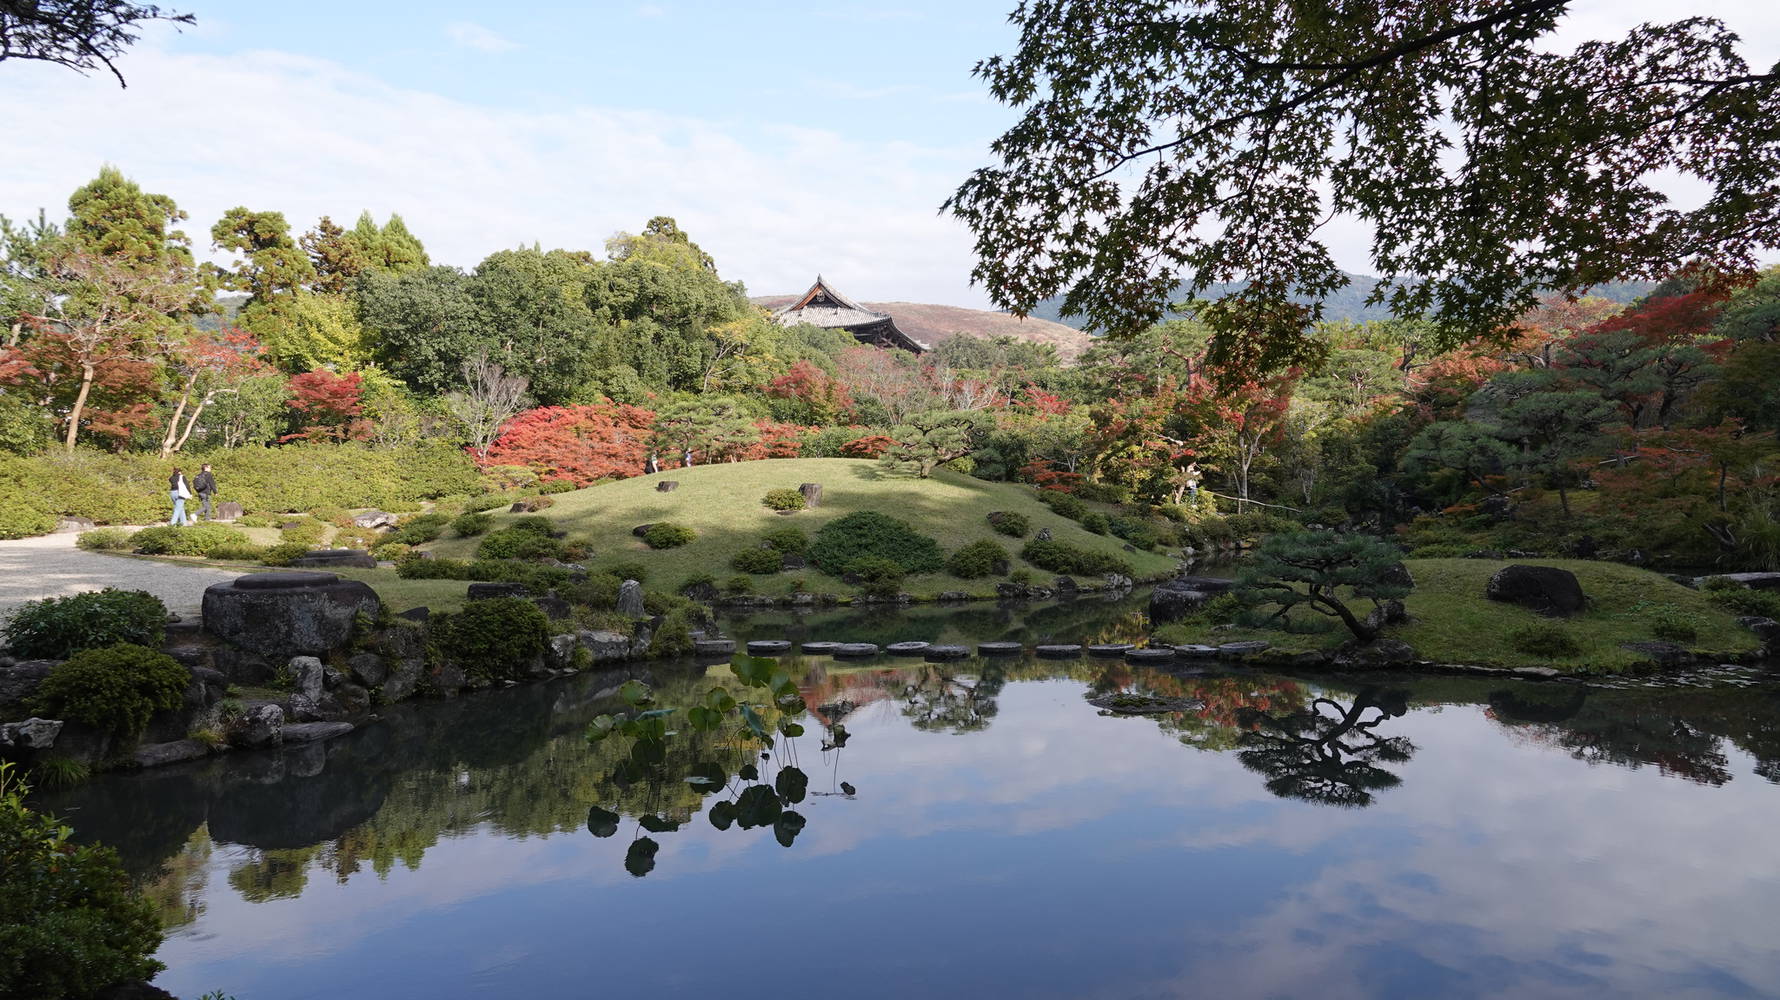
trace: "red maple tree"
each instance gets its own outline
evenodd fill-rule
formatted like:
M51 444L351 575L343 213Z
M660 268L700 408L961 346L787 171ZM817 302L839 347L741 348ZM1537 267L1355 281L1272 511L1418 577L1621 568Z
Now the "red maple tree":
M543 480L563 480L582 488L604 478L627 478L644 473L656 413L644 408L607 401L595 404L541 407L518 414L506 423L479 463L485 467L504 465L529 467Z

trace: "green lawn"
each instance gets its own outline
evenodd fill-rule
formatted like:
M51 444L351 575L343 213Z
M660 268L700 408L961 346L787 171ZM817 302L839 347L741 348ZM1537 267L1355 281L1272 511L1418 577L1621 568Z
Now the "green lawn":
M1679 643L1711 658L1747 653L1759 649L1760 639L1736 623L1736 616L1709 603L1704 595L1653 572L1619 564L1578 560L1515 560L1518 564L1553 566L1574 572L1590 602L1586 611L1570 619L1548 619L1518 606L1484 598L1486 581L1507 562L1454 558L1407 560L1417 585L1404 602L1410 620L1387 633L1413 646L1422 658L1439 662L1497 666L1548 666L1572 672L1617 672L1642 661L1639 655L1618 647L1628 641L1664 641L1651 630L1651 612L1667 607L1696 620L1696 640ZM1157 635L1169 642L1222 642L1253 638L1269 640L1276 650L1288 653L1335 647L1350 637L1343 628L1309 635L1247 628L1212 631L1204 624L1188 622L1159 629ZM1559 660L1515 650L1512 636L1529 625L1555 622L1565 629L1580 648L1580 655ZM1369 610L1371 602L1360 600L1358 607Z
M1016 557L1023 541L995 534L985 519L991 510L1022 512L1032 521L1032 534L1047 526L1058 541L1120 555L1143 577L1172 572L1176 560L1155 553L1125 553L1118 538L1091 534L1037 502L1031 487L988 482L942 469L926 480L887 471L875 461L848 459L778 459L672 469L659 475L623 480L555 496L555 505L542 512L572 536L589 540L595 553L590 566L630 560L645 565L652 588L673 589L689 576L709 572L721 582L737 574L728 563L737 552L758 545L763 531L787 525L801 526L810 536L831 519L860 510L873 510L903 519L938 541L947 554L979 538L995 540L1009 550L1015 568L1032 568L1034 581L1048 580L1053 574L1027 566ZM802 579L807 590L845 595L855 589L812 569L753 578L757 594L781 595L793 591L793 580ZM770 488L797 488L807 481L824 485L822 507L782 516L762 505L761 498ZM961 580L942 573L911 577L904 589L918 597L931 597L947 590L993 597L996 579ZM682 548L655 551L630 534L634 526L661 521L674 521L696 530L699 538ZM446 538L426 546L444 557L467 558L474 554L476 539ZM660 480L678 480L678 490L662 494L655 489ZM517 516L498 513L495 528Z

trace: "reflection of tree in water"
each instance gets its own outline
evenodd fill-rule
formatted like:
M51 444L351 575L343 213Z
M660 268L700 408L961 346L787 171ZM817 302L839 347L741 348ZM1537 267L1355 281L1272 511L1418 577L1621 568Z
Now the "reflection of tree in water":
M1568 751L1576 760L1634 768L1653 764L1664 774L1705 785L1723 785L1733 778L1720 736L1711 730L1740 729L1752 737L1743 745L1758 756L1757 773L1774 781L1775 717L1770 697L1764 711L1749 714L1746 706L1729 705L1723 697L1700 698L1645 691L1605 692L1568 684L1561 688L1491 691L1488 715L1527 739ZM1736 725L1739 716L1758 721L1754 732ZM1760 703L1763 699L1737 691L1735 701ZM1768 755L1762 755L1764 733Z
M1225 676L1189 674L1181 675L1146 667L1134 667L1120 662L1104 665L1092 679L1086 696L1090 698L1121 691L1173 700L1197 701L1203 706L1197 710L1149 715L1166 731L1175 733L1184 745L1207 751L1226 751L1238 748L1241 735L1256 725L1246 713L1259 712L1300 711L1308 694L1301 682L1267 675L1242 674Z
M1240 737L1238 756L1244 766L1267 777L1266 788L1277 796L1345 807L1370 806L1375 792L1401 784L1400 777L1378 765L1407 762L1417 749L1407 738L1381 736L1374 730L1385 721L1407 713L1405 693L1369 687L1361 690L1347 707L1327 696L1318 696L1303 710L1276 714L1252 710L1244 713L1255 728Z
M997 699L1006 682L1006 670L992 661L982 661L975 676L957 673L940 664L928 664L905 686L902 693L903 714L914 728L925 731L965 733L984 730L999 710Z

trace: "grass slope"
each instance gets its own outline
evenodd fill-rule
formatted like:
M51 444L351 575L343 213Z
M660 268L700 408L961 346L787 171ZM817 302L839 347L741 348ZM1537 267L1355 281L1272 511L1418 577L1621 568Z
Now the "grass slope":
M1034 533L1048 527L1058 541L1123 557L1141 577L1172 572L1176 561L1154 553L1125 553L1119 539L1090 533L1038 503L1030 487L984 481L943 469L927 480L889 472L873 461L850 459L773 459L667 470L660 475L621 480L555 496L555 504L543 513L572 536L589 539L596 555L588 562L593 568L617 562L639 562L647 569L651 587L673 589L690 576L709 572L721 582L736 574L729 560L741 550L757 546L764 531L788 525L800 527L812 538L825 522L856 511L873 510L902 519L939 542L946 554L979 539L993 539L1009 551L1013 568L1032 568L1034 581L1048 580L1053 574L1027 566L1016 557L1024 541L995 534L985 519L995 510L1025 513ZM813 568L753 578L757 594L789 594L798 578L809 591L851 595L855 589ZM824 486L822 507L782 516L762 505L761 498L770 488L795 488L809 481ZM992 597L996 579L963 580L941 573L911 577L904 590L920 598L950 590ZM698 533L696 541L676 549L654 551L630 533L633 526L662 521L680 522ZM446 538L426 546L444 557L469 558L478 540ZM676 491L661 493L655 486L664 479L680 483ZM516 515L500 513L494 527L509 523Z
M1736 622L1736 616L1709 603L1703 594L1647 570L1613 563L1578 560L1515 560L1517 564L1553 566L1575 573L1590 604L1583 613L1568 619L1549 619L1517 606L1484 598L1487 580L1507 563L1485 560L1445 558L1406 560L1417 586L1404 601L1410 620L1387 633L1413 646L1422 658L1438 662L1512 667L1544 665L1571 672L1609 673L1621 671L1646 659L1619 646L1625 642L1662 641L1651 629L1651 613L1664 607L1696 619L1698 633L1693 643L1680 643L1705 656L1725 656L1758 650L1761 640ZM1244 628L1211 632L1204 624L1185 623L1157 630L1169 642L1231 641L1250 638L1265 639L1285 653L1336 647L1350 637L1344 629L1308 634ZM1514 648L1513 635L1529 625L1555 622L1565 629L1581 649L1578 656L1560 659L1527 654ZM1357 606L1368 610L1371 603L1362 599Z

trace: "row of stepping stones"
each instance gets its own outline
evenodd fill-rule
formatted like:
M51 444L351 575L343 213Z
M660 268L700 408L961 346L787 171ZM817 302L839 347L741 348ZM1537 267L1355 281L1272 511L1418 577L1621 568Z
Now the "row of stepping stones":
M1266 641L1246 641L1212 645L1189 644L1174 646L1163 645L1139 647L1130 644L1041 644L1032 648L1038 657L1064 659L1087 655L1095 657L1120 658L1136 663L1157 663L1183 659L1241 658L1268 649ZM961 645L935 644L916 641L892 643L884 647L870 643L847 643L814 641L797 644L798 651L807 655L825 655L840 659L868 659L886 653L896 656L918 656L928 661L945 661L963 659L971 655L971 648ZM737 641L729 639L702 639L695 642L695 655L701 658L731 656L737 651ZM753 640L744 644L748 655L771 657L790 653L794 644L786 640ZM980 657L1022 655L1026 646L1017 642L994 641L976 644L975 651Z

